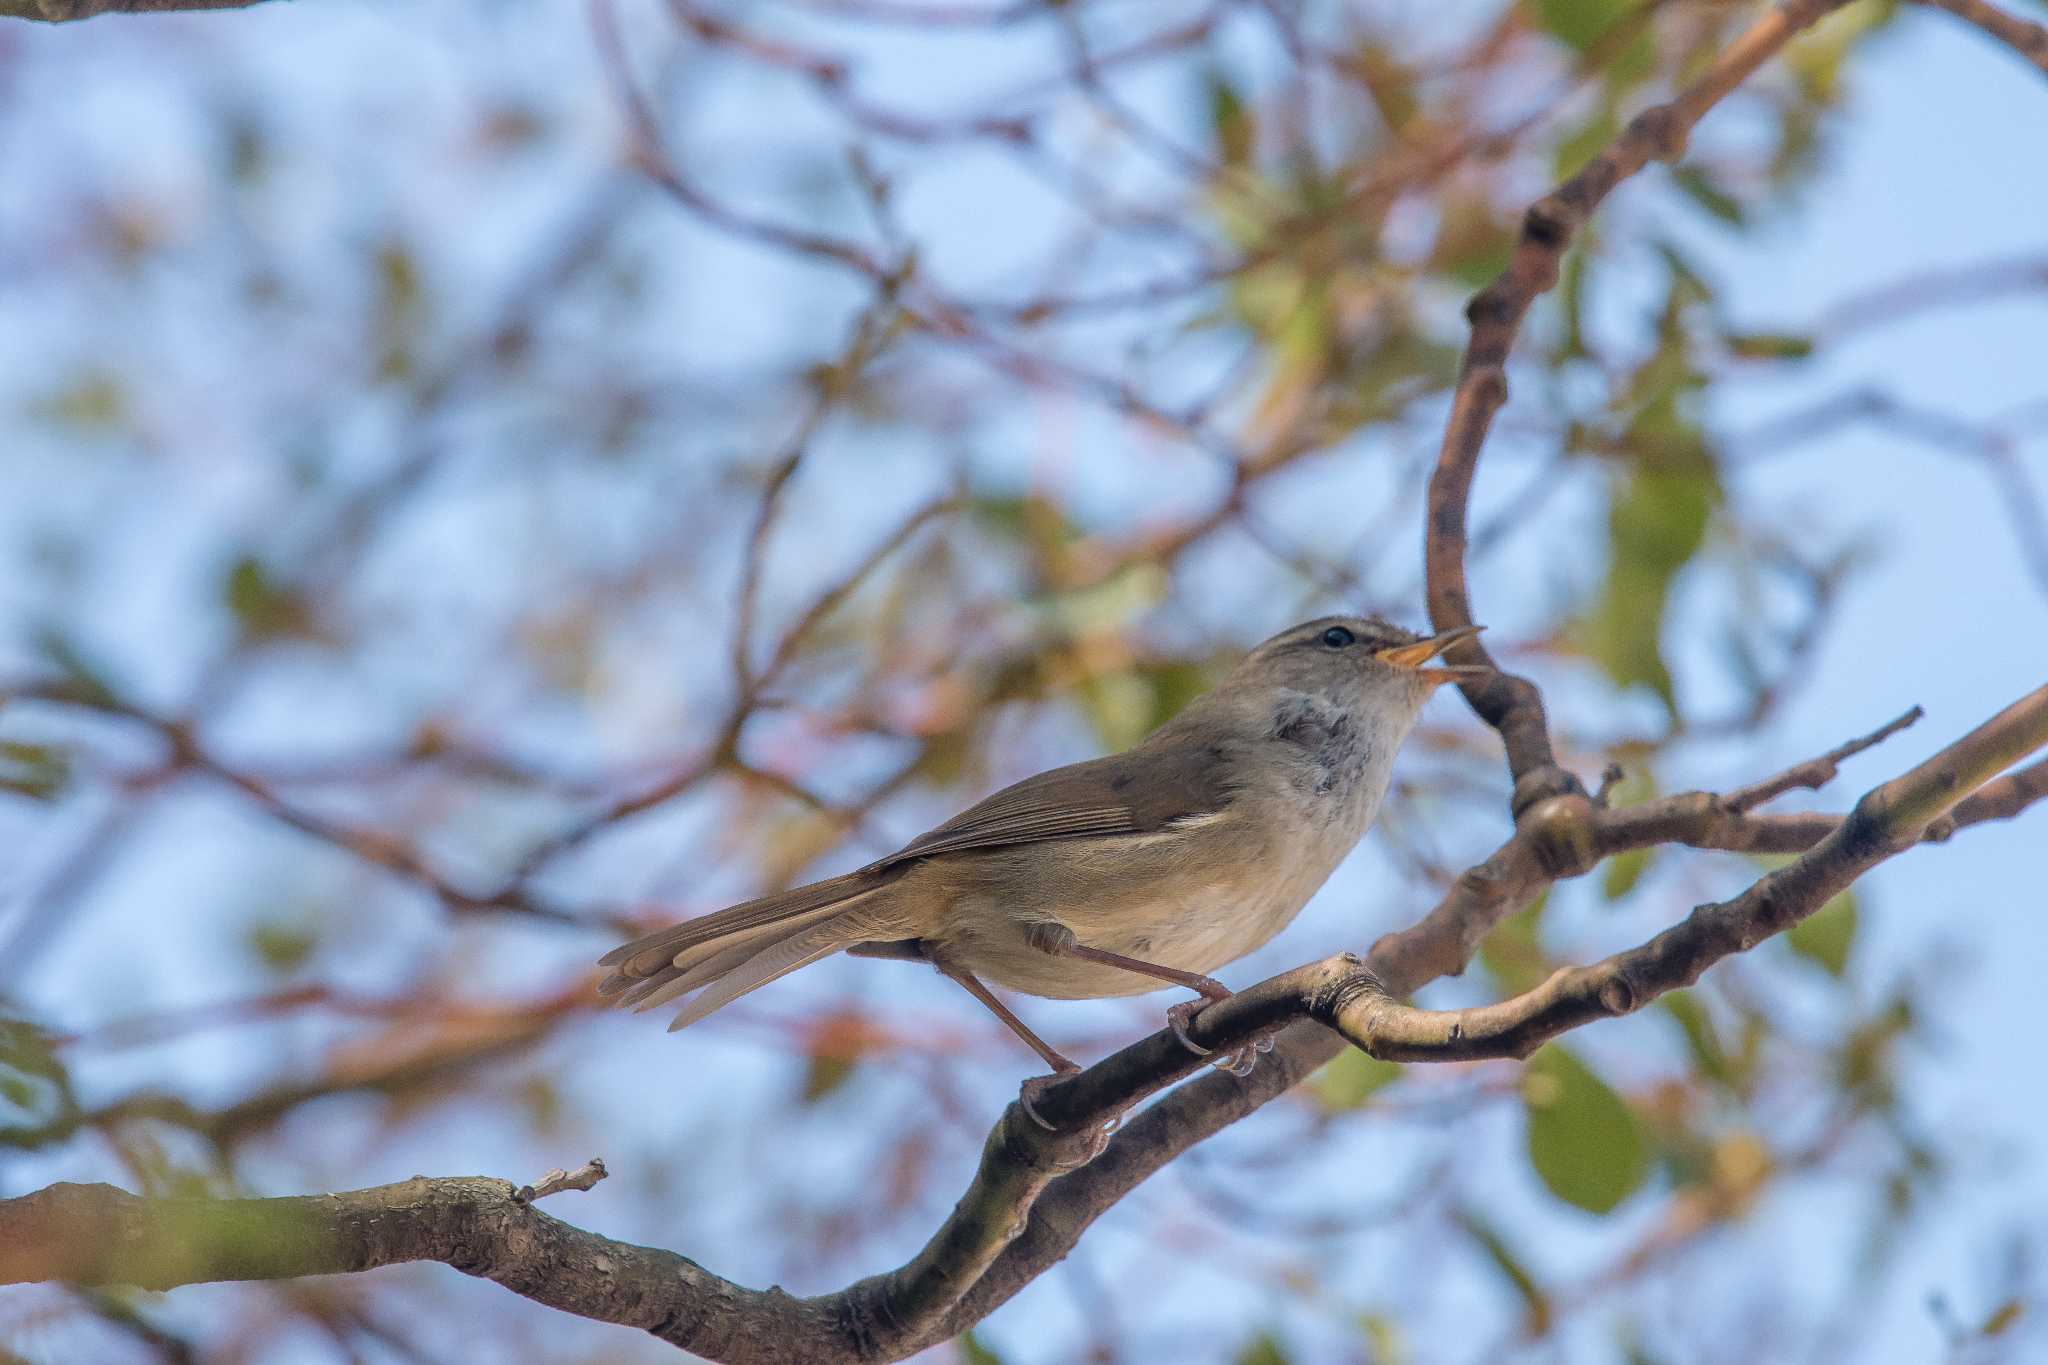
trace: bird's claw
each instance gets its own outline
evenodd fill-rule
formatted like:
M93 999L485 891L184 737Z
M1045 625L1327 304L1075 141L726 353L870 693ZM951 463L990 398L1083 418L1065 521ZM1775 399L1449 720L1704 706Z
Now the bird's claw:
M1058 1132L1057 1127L1037 1112L1034 1098L1049 1085L1063 1078L1067 1073L1062 1072L1051 1075L1030 1077L1021 1084L1018 1098L1019 1104L1026 1116L1047 1132Z
M1025 1115L1035 1124L1048 1133L1058 1134L1061 1130L1037 1111L1035 1099L1044 1089L1072 1075L1076 1071L1064 1071L1053 1074L1028 1078L1020 1088L1018 1102ZM1089 1148L1081 1158L1080 1164L1085 1164L1101 1154L1111 1137L1120 1127L1123 1115L1119 1112L1113 1115L1095 1130Z
M1180 1002L1170 1007L1166 1013L1168 1026L1182 1045L1190 1052L1199 1057L1207 1058L1213 1054L1213 1050L1196 1043L1190 1036L1187 1029L1195 1013L1209 1002L1205 998Z
M1230 1053L1216 1056L1214 1050L1196 1043L1187 1031L1194 1016L1212 1001L1205 998L1180 1002L1170 1007L1166 1014L1168 1026L1182 1045L1193 1054L1206 1060L1210 1066L1241 1078L1250 1075L1255 1068L1258 1056L1272 1051L1273 1041L1271 1034L1264 1034Z

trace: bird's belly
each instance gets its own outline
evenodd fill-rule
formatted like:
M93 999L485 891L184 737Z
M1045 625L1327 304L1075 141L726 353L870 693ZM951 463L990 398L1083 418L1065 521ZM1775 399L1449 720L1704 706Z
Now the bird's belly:
M1349 847L1322 848L1317 840L1289 840L1290 847L1241 850L1245 856L1219 861L1165 845L1154 867L1132 868L1128 842L1119 849L1114 871L1096 877L1078 840L1069 842L1039 882L1011 875L999 878L1010 894L992 896L993 886L962 888L940 936L954 959L982 977L1008 989L1050 998L1073 999L1135 995L1166 988L1168 984L1126 969L1045 952L1028 937L1032 926L1051 920L1068 927L1081 945L1205 976L1259 948L1290 923ZM1019 886L1034 886L1032 894L1018 895Z

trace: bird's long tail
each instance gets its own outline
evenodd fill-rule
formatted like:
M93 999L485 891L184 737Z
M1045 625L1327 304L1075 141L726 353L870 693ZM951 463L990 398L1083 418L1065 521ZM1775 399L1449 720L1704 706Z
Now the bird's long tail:
M670 1032L686 1027L734 1000L801 967L859 943L907 937L911 930L897 922L888 892L901 874L899 869L856 872L747 902L661 930L610 951L599 962L614 969L598 986L599 993L637 1010L653 1009L696 989L701 992L669 1023Z

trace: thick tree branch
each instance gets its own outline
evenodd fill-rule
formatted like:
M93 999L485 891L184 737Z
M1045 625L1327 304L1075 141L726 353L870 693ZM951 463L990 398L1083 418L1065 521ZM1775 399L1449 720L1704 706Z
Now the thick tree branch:
M247 8L262 0L0 0L0 18L17 18L50 22L67 22L88 19L103 14L138 14Z
M1727 902L1706 906L1645 944L1589 967L1564 970L1533 991L1495 1005L1457 1011L1417 1010L1398 1001L1432 976L1442 956L1412 950L1413 933L1387 936L1366 960L1346 953L1297 968L1205 1008L1190 1025L1197 1043L1224 1052L1276 1027L1285 1030L1268 1064L1246 1081L1216 1074L1179 1089L1138 1117L1092 1162L1101 1127L1138 1101L1202 1067L1164 1030L1045 1090L1038 1107L1061 1131L1047 1134L1011 1104L991 1134L968 1192L922 1251L902 1268L811 1300L736 1286L671 1253L610 1241L546 1217L507 1183L479 1178L417 1180L339 1195L261 1200L145 1200L106 1186L59 1185L0 1205L0 1282L51 1278L162 1287L199 1281L335 1273L412 1260L439 1260L562 1310L642 1328L691 1351L725 1361L898 1359L973 1324L1064 1254L1095 1217L1173 1156L1288 1089L1350 1042L1385 1058L1436 1061L1526 1055L1546 1040L1590 1020L1624 1014L1808 916L1871 867L1963 818L1982 793L1972 819L2000 819L2048 791L2042 763L1993 782L2002 770L2048 743L2048 687L2040 688L1909 772L1870 791L1802 856ZM1517 901L1524 884L1511 866L1498 879L1512 892L1476 894L1494 915ZM1469 911L1470 901L1455 891L1425 923ZM1448 917L1436 929L1463 942L1471 923ZM1625 819L1629 812L1595 812L1592 843L1603 844L1600 822Z

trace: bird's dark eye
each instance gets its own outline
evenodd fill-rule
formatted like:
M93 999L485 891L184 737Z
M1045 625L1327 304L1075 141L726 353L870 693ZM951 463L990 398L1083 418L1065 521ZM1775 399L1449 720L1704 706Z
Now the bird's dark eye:
M1352 631L1339 625L1325 629L1320 638L1321 643L1326 647L1333 649L1340 649L1355 643L1356 637Z

